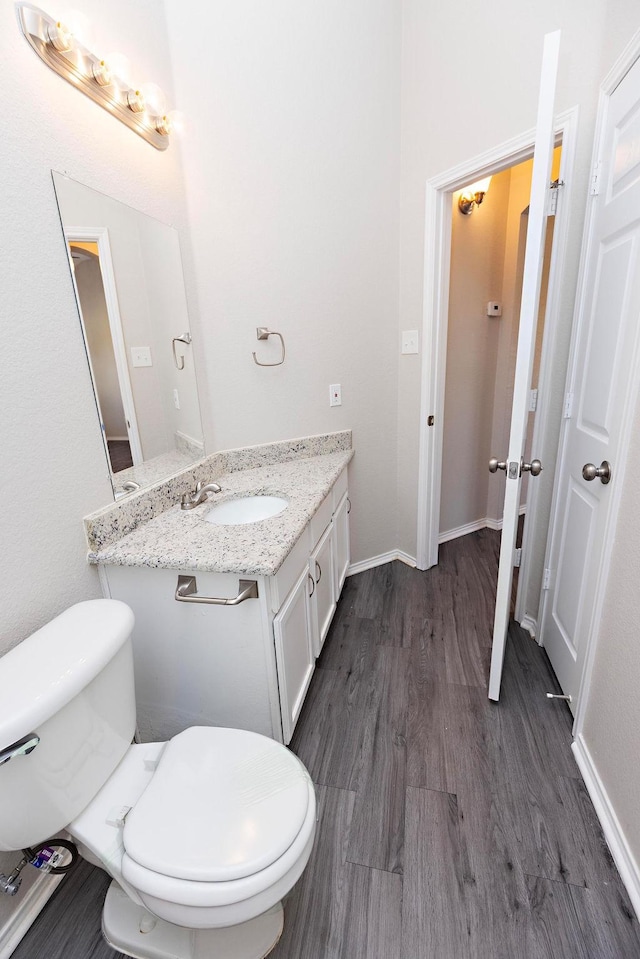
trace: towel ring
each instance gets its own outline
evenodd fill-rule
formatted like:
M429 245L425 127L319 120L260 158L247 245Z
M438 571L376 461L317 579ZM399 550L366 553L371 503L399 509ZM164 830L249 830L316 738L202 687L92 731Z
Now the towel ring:
M192 341L191 333L187 331L180 336L173 338L172 342L173 356L176 368L180 371L184 369L185 361L183 356L178 356L176 349L176 343L179 342L189 345Z
M257 330L257 340L267 340L271 334L279 337L282 350L282 355L280 360L274 363L265 363L261 362L257 359L256 352L251 352L255 363L260 366L267 367L272 367L280 365L284 362L285 356L285 345L283 337L279 332L271 331L267 328L263 327L259 327Z

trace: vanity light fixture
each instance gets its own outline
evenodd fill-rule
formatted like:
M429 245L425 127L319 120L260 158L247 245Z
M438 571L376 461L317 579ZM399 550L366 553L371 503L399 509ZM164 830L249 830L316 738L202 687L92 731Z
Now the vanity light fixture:
M109 60L97 56L87 49L62 21L56 20L40 9L23 0L15 3L19 25L29 44L49 67L113 115L157 149L164 150L169 146L169 135L173 128L170 115L165 114L164 105L159 109L157 97L146 101L144 89L136 86L115 71L109 64Z
M461 213L468 216L472 213L475 206L479 206L483 201L485 195L489 188L491 176L479 181L463 189L458 199L458 207Z

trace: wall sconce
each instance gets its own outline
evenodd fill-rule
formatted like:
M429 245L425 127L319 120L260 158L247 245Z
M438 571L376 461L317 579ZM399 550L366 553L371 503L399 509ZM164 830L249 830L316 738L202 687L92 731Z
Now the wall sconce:
M465 215L469 215L473 212L474 206L479 205L483 202L484 197L489 188L491 177L487 178L472 184L462 190L458 200L458 207L460 212Z
M167 115L157 109L156 104L145 102L144 88L137 88L112 70L107 61L95 55L84 46L61 21L57 21L32 4L20 0L16 5L16 9L19 25L29 44L49 67L126 125L158 150L164 150L168 147L172 124L171 114Z

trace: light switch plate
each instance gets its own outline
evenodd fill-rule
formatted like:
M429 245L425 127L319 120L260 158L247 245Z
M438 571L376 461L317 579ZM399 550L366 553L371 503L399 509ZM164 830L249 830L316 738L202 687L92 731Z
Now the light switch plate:
M151 350L149 346L138 346L134 347L131 347L132 365L134 367L148 367L152 366Z
M417 330L402 331L402 345L401 350L402 354L417 354L419 351L419 335Z

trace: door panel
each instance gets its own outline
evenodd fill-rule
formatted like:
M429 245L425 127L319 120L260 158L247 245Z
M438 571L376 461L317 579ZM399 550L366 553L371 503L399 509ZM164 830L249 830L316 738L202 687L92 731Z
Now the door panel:
M521 477L520 466L524 451L529 410L529 393L531 382L547 224L547 207L554 138L554 102L559 53L560 31L545 36L539 99L522 289L509 443L501 541L489 684L489 698L495 700L499 698L507 631L509 621L513 572L513 559L519 516Z
M640 60L610 97L604 126L599 194L595 196L584 276L584 287L568 389L574 394L574 417L566 423L562 441L549 554L550 588L544 603L541 638L565 694L571 696L574 709L592 625L606 533L612 518L612 496L621 478L621 441L631 404L639 348L640 282L638 255L640 247ZM598 466L605 460L611 464L613 478L606 486L597 479L586 481L581 471L587 462Z

